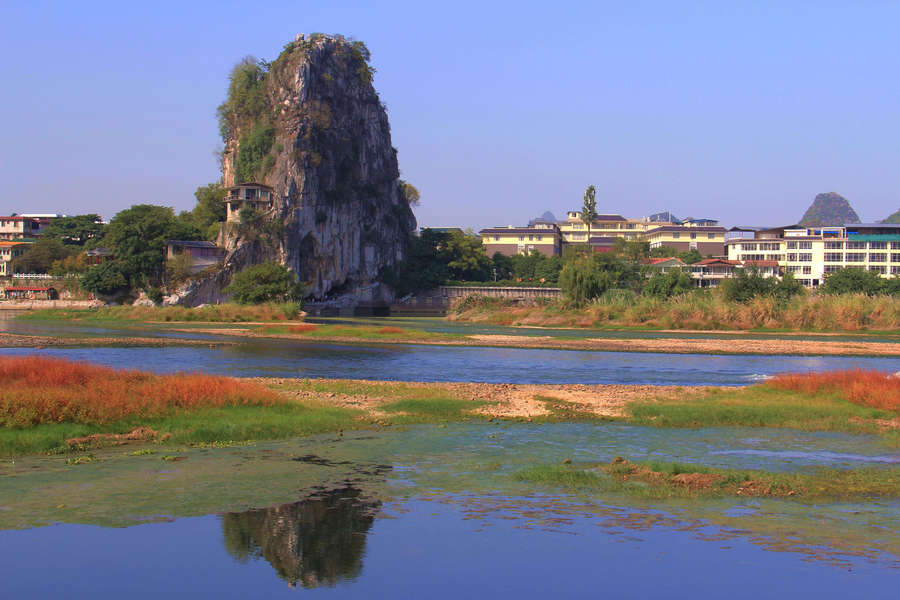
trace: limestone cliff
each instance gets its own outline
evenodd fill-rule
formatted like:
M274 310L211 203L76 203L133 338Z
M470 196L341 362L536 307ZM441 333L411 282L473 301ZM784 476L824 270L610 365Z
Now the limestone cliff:
M848 201L842 196L833 192L818 194L798 224L808 227L823 226L839 226L849 223L859 223L860 219Z
M231 274L247 265L276 258L296 273L315 300L343 298L352 302L389 302L393 292L377 281L380 271L402 259L417 222L399 186L397 156L392 144L387 114L372 84L373 69L368 65L369 54L364 44L338 36L298 35L271 64L246 58L232 73L228 99L218 110L225 145L222 160L224 186L252 181L265 184L274 189L272 206L247 223L226 222L219 239L229 251L222 273L194 285L181 300L185 305L218 300Z

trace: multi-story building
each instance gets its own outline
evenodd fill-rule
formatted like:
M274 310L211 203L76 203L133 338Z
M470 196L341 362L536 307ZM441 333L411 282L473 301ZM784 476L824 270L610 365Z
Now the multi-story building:
M900 224L850 224L840 227L821 227L809 228L796 225L756 231L753 238L733 238L725 242L729 259L743 261L775 261L784 272L790 272L806 287L815 287L821 284L827 274L848 267L864 268L885 277L900 276Z
M489 256L499 253L509 256L513 256L517 254L530 254L533 250L548 256L561 254L562 239L559 226L555 223L550 221L535 221L531 227L500 227L483 229L479 232L485 252Z
M0 276L5 277L12 275L12 271L11 264L14 259L22 255L29 243L18 241L0 241Z
M590 245L595 251L602 252L609 251L617 238L633 241L643 240L650 242L651 248L669 247L679 251L697 250L704 256L723 256L726 229L715 225L716 221L708 219L693 219L680 223L673 223L642 219L629 219L617 214L600 214L591 224L589 242L587 225L583 222L581 211L568 211L566 221L555 222L538 220L530 227L512 227L483 229L480 234L488 256L498 252L509 255L529 252L536 249L546 254L560 254L566 245ZM557 236L548 238L544 234L552 229ZM536 243L542 235L542 244Z
M16 240L26 238L32 238L40 236L41 232L49 225L51 218L44 216L24 216L15 215L11 216L0 216L0 240Z

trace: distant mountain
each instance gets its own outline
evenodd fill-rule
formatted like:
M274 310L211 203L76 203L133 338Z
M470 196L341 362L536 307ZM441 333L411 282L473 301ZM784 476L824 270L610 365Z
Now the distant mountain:
M898 210L880 222L891 224L896 224L900 223L900 210Z
M547 221L556 222L557 220L553 213L549 211L547 211L540 216L541 217L534 218L529 221L528 225L531 226L538 221Z
M818 194L800 221L800 225L809 227L820 226L838 226L847 223L860 223L859 217L846 199L837 193L830 192Z

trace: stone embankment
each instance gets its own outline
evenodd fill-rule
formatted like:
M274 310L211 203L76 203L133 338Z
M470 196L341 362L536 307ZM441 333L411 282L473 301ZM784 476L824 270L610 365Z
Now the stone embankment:
M59 309L82 309L99 308L105 304L98 300L32 300L8 300L0 301L0 310L15 310L19 311L26 310Z

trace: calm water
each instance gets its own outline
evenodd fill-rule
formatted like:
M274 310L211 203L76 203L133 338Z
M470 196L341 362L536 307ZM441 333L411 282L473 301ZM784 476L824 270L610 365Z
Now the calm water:
M794 502L751 500L641 502L611 495L579 496L525 486L512 477L517 469L539 462L606 460L617 454L731 466L757 465L788 471L820 465L878 467L900 458L875 437L759 429L658 430L624 425L550 424L462 424L327 436L215 450L184 449L182 462L166 463L156 456L124 457L120 449L98 453L98 463L65 468L58 457L35 458L5 470L0 495L0 561L5 598L177 597L274 598L306 593L343 598L433 597L570 598L623 597L636 598L759 597L894 598L900 570L900 507L895 501L811 506Z
M836 357L712 355L568 351L558 350L398 345L367 346L260 341L224 347L76 348L20 349L2 348L0 354L37 354L89 361L112 366L147 369L162 372L192 370L243 377L258 376L346 378L391 380L553 384L572 383L595 384L724 385L747 385L772 374L789 371L800 372L850 368L861 368L894 371L900 370L900 359L878 357Z

